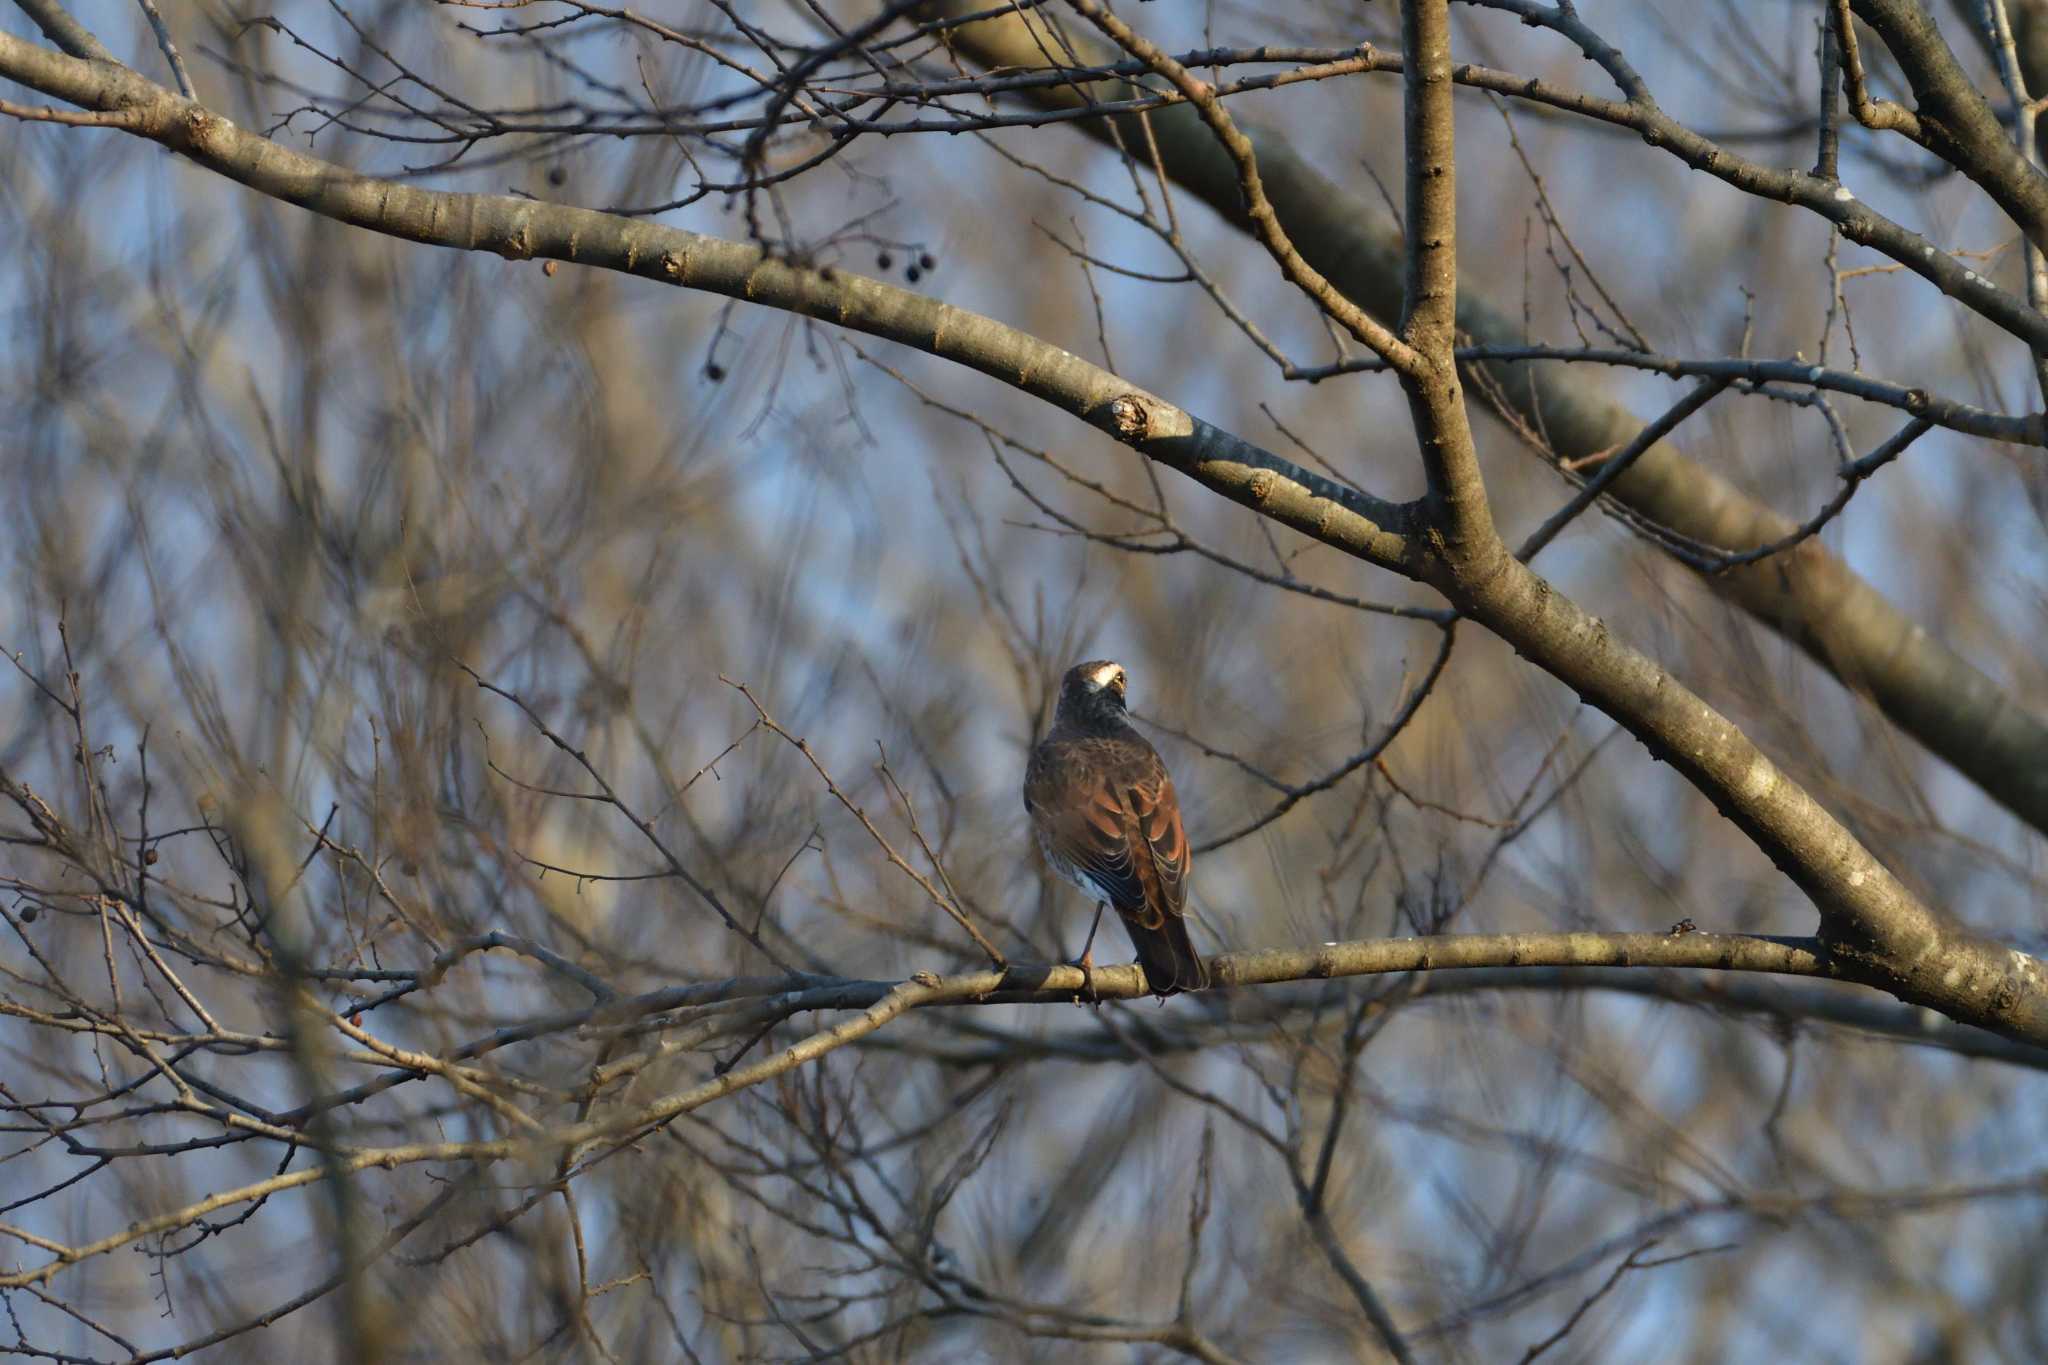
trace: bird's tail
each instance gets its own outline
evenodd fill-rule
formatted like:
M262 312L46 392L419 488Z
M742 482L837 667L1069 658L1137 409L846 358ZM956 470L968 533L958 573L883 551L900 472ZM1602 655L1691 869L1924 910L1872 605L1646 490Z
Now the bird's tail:
M1211 982L1208 968L1191 943L1185 921L1181 916L1166 914L1160 928L1150 929L1126 918L1125 923L1148 983L1156 994L1164 996L1184 991L1206 989Z

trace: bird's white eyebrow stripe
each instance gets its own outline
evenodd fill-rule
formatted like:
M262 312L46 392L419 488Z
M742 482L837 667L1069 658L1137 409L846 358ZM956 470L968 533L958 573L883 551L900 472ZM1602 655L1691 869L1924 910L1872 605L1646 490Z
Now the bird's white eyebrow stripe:
M1091 683L1098 689L1108 686L1113 679L1122 671L1121 666L1113 662L1106 662L1097 668L1090 676Z

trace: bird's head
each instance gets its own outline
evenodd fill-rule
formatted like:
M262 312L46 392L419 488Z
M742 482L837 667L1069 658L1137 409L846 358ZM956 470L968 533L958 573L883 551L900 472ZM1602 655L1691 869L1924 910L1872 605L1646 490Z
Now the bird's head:
M1064 676L1057 705L1057 719L1079 723L1110 721L1121 722L1126 712L1127 675L1123 667L1114 661L1095 660L1076 664Z

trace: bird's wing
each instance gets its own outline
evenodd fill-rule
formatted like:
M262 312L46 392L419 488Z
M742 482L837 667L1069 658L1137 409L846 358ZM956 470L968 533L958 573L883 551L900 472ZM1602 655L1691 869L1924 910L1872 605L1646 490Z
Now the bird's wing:
M1154 755L1146 775L1122 788L1123 806L1127 812L1125 844L1137 851L1142 864L1136 869L1142 882L1150 882L1142 911L1130 912L1147 929L1160 929L1166 915L1184 916L1190 852L1174 787L1162 764Z
M1149 928L1160 928L1165 916L1183 914L1189 852L1172 783L1155 754L1147 753L1138 761L1087 761L1040 768L1026 788L1026 801L1049 856L1084 876L1119 913Z
M1026 788L1026 803L1046 856L1059 870L1090 886L1098 896L1120 911L1144 904L1144 889L1126 832L1126 812L1122 801L1100 770L1064 764L1055 780L1033 783Z

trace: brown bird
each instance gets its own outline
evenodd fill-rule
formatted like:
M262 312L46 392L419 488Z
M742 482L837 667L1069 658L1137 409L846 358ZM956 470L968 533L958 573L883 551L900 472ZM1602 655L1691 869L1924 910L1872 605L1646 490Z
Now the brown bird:
M1157 752L1126 720L1126 671L1113 661L1090 661L1075 665L1064 675L1051 731L1031 754L1023 790L1024 803L1047 864L1097 902L1097 913L1078 965L1092 969L1092 942L1104 904L1114 908L1124 923L1151 988L1160 996L1207 987L1210 973L1190 942L1184 914L1190 853L1173 784Z

